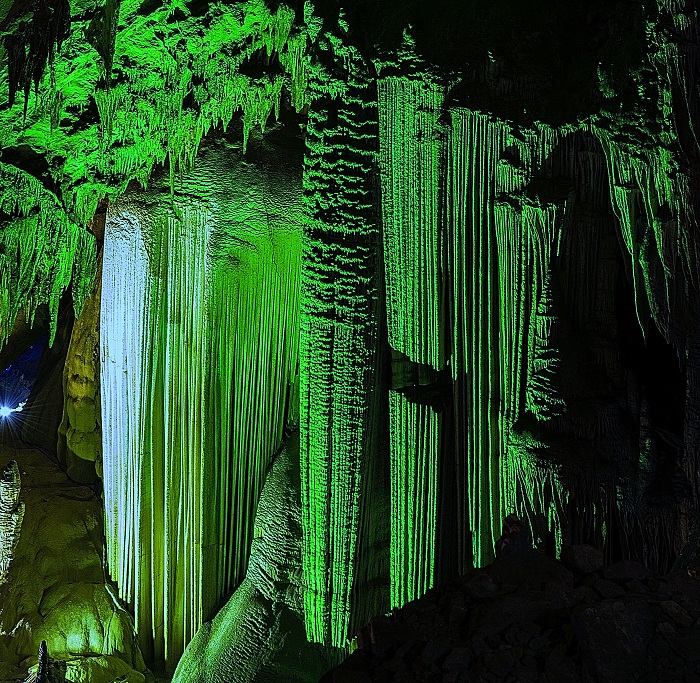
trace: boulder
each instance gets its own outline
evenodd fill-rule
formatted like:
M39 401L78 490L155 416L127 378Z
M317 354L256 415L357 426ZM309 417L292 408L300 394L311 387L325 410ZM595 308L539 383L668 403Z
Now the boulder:
M563 546L561 552L561 560L563 564L578 572L585 574L600 571L603 567L603 554L601 550L592 546L585 544L573 545Z

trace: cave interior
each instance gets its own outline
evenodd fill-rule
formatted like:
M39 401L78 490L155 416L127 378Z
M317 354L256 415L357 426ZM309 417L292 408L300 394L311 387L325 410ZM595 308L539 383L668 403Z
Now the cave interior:
M690 0L0 0L0 568L0 681L103 683L306 683L342 681L700 681L700 505L700 6ZM500 612L542 631L550 644L529 654L496 646ZM448 619L407 636L419 613L445 609Z

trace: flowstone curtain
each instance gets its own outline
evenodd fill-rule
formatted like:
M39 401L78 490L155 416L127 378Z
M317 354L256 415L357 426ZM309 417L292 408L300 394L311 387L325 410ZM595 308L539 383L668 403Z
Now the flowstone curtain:
M281 440L287 414L299 410L290 404L297 368L299 265L302 215L293 200L296 177L285 169L241 164L219 150L206 154L195 172L184 178L172 199L164 188L129 194L109 210L105 239L104 298L111 304L103 309L101 323L106 528L109 568L123 599L133 607L142 644L157 659L173 666L203 620L211 617L244 575L252 536L252 522L266 470Z

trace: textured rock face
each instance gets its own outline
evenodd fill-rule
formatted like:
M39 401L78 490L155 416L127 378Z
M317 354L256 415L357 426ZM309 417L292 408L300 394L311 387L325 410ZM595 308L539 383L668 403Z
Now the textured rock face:
M245 576L253 534L255 511L269 463L281 442L284 426L298 411L298 394L294 394L299 336L299 278L303 216L301 196L301 141L292 129L249 140L247 157L243 157L240 142L221 137L206 142L193 171L173 179L162 173L144 190L134 189L109 206L105 235L100 332L101 390L107 557L109 570L125 602L134 610L143 650L151 661L165 661L170 672L203 621L211 618Z
M129 683L142 683L145 669L134 635L132 619L115 598L113 589L107 584L103 566L102 506L92 489L71 483L62 471L42 453L28 448L10 452L2 450L3 459L10 455L17 461L23 480L21 495L25 510L21 533L5 583L0 589L0 677L23 677L35 662L40 642L46 640L50 657L68 661L68 680L112 681L122 674L127 674ZM103 672L92 679L86 672L93 670Z
M0 586L6 581L10 565L12 561L17 543L19 539L24 511L24 504L19 500L21 485L20 472L16 461L10 461L4 469L0 481Z
M102 249L98 253L96 278L91 292L74 324L63 370L64 413L58 432L58 457L73 480L85 483L93 483L102 472L102 442L99 382L100 365L99 356L99 331L102 273ZM102 211L92 223L93 230L99 233L98 244L102 242L105 215Z
M1 5L0 110L0 339L6 337L18 311L47 303L54 333L62 293L71 287L78 313L91 291L96 242L84 226L105 194L112 199L103 284L100 399L94 357L96 298L77 327L63 378L67 397L62 458L76 477L88 481L103 430L107 565L134 614L147 655L172 667L198 628L241 583L214 630L235 629L235 657L247 677L265 669L261 634L274 634L302 593L308 639L343 647L350 632L388 604L400 606L443 578L489 562L501 518L512 511L530 520L538 546L557 553L565 543L603 547L605 559L641 558L664 572L700 533L700 379L698 91L696 84L700 22L695 0L532 0L297 2L178 0L19 0ZM296 561L276 559L275 544L255 537L254 514L267 468L291 413L299 415L303 581L284 579ZM596 651L594 625L599 617L635 631L625 635L630 663L643 650L650 614L624 602L620 574L596 579L596 593L622 608L580 615L581 650ZM55 352L46 355L44 390L34 395L44 431L28 428L24 437L52 450L56 415L41 408L58 399L70 321L60 320ZM287 104L301 115L305 152L253 144L253 132ZM237 141L211 128L228 125L241 112ZM492 652L482 662L494 677L502 673ZM614 664L592 662L591 670L614 676ZM474 595L492 590L486 579L469 586ZM451 656L454 671L466 655L460 645ZM597 558L576 557L578 566L597 567ZM167 160L171 180L152 171ZM220 648L197 641L218 662ZM200 673L208 655L193 658ZM675 646L689 652L684 634Z
M297 432L290 437L276 457L266 478L255 518L255 530L247 576L212 622L203 625L186 650L175 673L173 683L256 683L315 683L328 666L320 650L306 641L303 619L303 602L301 568L301 517L299 463L299 438Z

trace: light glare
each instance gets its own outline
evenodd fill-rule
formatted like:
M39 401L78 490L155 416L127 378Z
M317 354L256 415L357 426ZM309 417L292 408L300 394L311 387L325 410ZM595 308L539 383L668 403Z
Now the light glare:
M4 418L9 417L11 413L16 412L21 412L26 404L26 401L19 403L15 408L11 408L7 406L0 407L0 417Z

